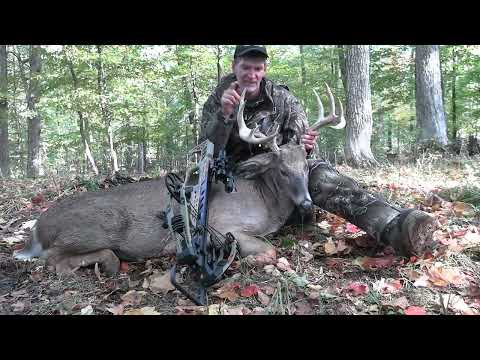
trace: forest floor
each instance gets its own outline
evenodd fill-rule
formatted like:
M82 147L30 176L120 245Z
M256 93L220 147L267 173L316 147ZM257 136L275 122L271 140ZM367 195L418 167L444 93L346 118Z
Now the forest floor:
M457 159L446 160L418 159L416 165L398 165L369 170L356 170L343 166L336 167L340 172L358 180L371 191L381 193L387 200L396 205L424 210L436 218L439 228L433 236L440 245L434 252L421 257L401 258L375 246L374 241L358 228L333 215L317 209L315 225L285 229L268 239L278 248L277 264L257 266L245 259L235 261L227 272L227 276L208 291L209 306L196 306L171 286L167 274L173 263L173 258L150 259L144 262L122 262L120 274L108 278L96 267L82 268L69 275L58 276L40 260L25 262L12 260L13 251L22 247L34 220L56 200L87 188L89 183L77 186L78 180L53 178L36 180L0 180L0 314L46 315L53 314L172 314L294 314L298 315L317 314L480 314L480 159ZM180 273L189 273L185 267Z

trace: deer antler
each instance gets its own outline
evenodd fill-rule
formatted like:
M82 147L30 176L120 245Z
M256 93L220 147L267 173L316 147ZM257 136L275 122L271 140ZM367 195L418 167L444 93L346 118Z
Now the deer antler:
M237 120L239 131L239 135L242 140L248 143L255 144L263 144L270 141L275 138L278 134L278 128L274 134L267 136L260 132L259 129L260 126L258 125L253 129L248 128L245 123L243 114L245 106L245 99L246 89L243 90L241 97L237 116Z
M317 99L318 104L319 108L319 116L318 120L315 124L310 127L311 130L316 130L320 128L325 126L329 126L335 129L341 129L345 127L346 122L344 116L343 107L341 102L339 101L340 110L340 114L337 116L335 113L335 101L332 93L328 85L325 83L330 102L330 112L328 116L324 118L324 112L323 105L316 91L313 88L313 91Z

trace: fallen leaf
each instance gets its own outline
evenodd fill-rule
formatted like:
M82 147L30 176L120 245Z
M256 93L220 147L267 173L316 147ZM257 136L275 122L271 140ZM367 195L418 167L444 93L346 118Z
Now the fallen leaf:
M237 291L240 287L240 283L230 283L226 285L217 290L214 294L216 296L223 299L227 299L232 302L234 302L239 296L237 292Z
M460 240L460 244L466 248L474 247L480 244L480 234L475 232L468 231L463 238L463 239Z
M226 307L222 312L223 315L246 315L252 312L247 308L244 306L240 306L238 307Z
M365 269L377 269L386 268L391 266L395 263L396 257L392 256L387 256L385 257L372 258L370 257L363 257L360 262L360 266Z
M349 285L348 285L346 289L345 288L346 291L351 293L355 296L358 296L366 294L369 290L368 285L359 283L353 283Z
M154 274L150 275L149 280L150 281L149 286L150 290L155 293L161 293L165 294L171 291L175 290L175 288L170 281L170 273L171 272L167 271L161 274Z
M460 313L464 315L473 315L476 313L469 307L471 306L467 305L461 296L454 294L447 294L449 295L444 295L440 297L441 301L443 300L443 306L444 308L448 308L452 310L457 313Z
M295 315L311 315L315 313L307 301L300 301L295 304Z
M314 258L314 255L307 251L302 249L301 252L304 256L301 258L300 259L304 262L306 263L310 261Z
M401 297L392 302L392 304L394 307L398 307L402 309L402 310L406 309L409 305L408 299L404 296Z
M342 254L344 255L348 254L352 250L352 246L348 245L343 239L340 239L338 242L336 249L337 252Z
M273 295L275 291L275 288L274 287L269 285L266 285L261 288L264 293L268 295Z
M147 293L145 291L141 291L131 290L122 296L121 297L123 306L124 305L131 305L135 306L140 304L142 301L143 296Z
M220 315L220 305L218 304L213 304L208 306L208 315Z
M350 223L347 223L346 227L346 231L349 233L356 233L362 230L360 229L356 226Z
M23 312L25 308L25 303L20 301L18 301L11 305L12 307L12 311L15 312Z
M257 285L253 284L248 286L243 289L242 290L240 294L243 297L250 297L256 295L258 292L259 288Z
M429 280L429 277L426 275L424 274L422 275L414 281L413 286L418 287L429 287L430 284L428 280Z
M207 307L203 306L176 306L175 309L177 310L177 314L180 315L202 315L206 313L208 309Z
M93 307L90 305L87 306L81 309L80 314L83 315L93 315L94 313Z
M257 297L261 304L265 306L267 306L270 302L270 297L260 290L257 293Z
M283 271L287 271L291 269L288 261L286 258L282 257L277 260L276 267Z
M154 307L142 307L144 308L136 309L132 309L125 312L124 315L161 315L161 313L157 312L156 312Z
M379 279L381 280L375 282L372 286L374 290L378 291L380 293L397 293L402 287L402 285L399 279L394 280L392 279L386 280L383 278Z
M426 312L424 308L423 307L415 306L410 306L404 310L404 314L407 315L426 315Z
M475 209L472 205L462 202L454 202L452 208L455 214L455 215L465 217L471 217L475 215Z
M329 237L324 245L324 250L327 255L332 255L337 253L337 250L336 246L331 237Z
M427 273L430 281L436 286L442 287L446 286L450 284L457 285L462 285L466 283L465 275L459 270L455 268L446 267L441 263L436 263L428 269Z
M120 304L118 305L106 308L107 312L108 311L114 315L123 315L124 311L124 305L122 304Z

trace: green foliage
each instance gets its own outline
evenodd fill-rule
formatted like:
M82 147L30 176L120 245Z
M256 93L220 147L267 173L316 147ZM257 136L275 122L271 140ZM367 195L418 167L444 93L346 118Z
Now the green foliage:
M155 46L133 45L101 45L101 60L96 45L43 46L40 80L40 101L36 105L42 120L42 137L43 166L50 172L83 174L89 170L79 126L80 115L85 121L85 130L92 154L101 171L110 171L107 130L101 106L98 84L98 61L102 61L106 85L105 99L111 114L114 144L122 171L134 171L139 144L144 144L147 170L157 172L181 165L187 151L194 146L199 134L199 124L203 104L217 83L217 57L223 76L230 72L234 45L169 45ZM376 156L381 159L389 152L408 151L415 140L415 83L413 46L375 46L371 47L370 75L374 124L372 146ZM304 45L278 46L269 45L268 77L277 82L288 86L293 94L298 97L306 111L310 124L316 120L318 108L312 89L317 89L325 105L329 103L324 88L324 82L328 83L336 96L345 104L345 91L342 83L337 46ZM478 135L480 124L480 48L476 46L441 45L441 56L445 106L449 128L452 128L452 84L456 85L456 118L459 136ZM25 168L28 111L26 105L29 45L9 46L8 66L9 72L8 102L11 164L13 176L22 176ZM318 142L320 155L331 158L343 154L345 132L322 128ZM78 83L75 89L70 67L74 71ZM453 61L454 51L456 55L456 68Z

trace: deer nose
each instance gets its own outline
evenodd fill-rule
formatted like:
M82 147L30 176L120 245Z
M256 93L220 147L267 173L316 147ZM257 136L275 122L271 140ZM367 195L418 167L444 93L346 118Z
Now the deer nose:
M306 198L298 207L300 212L304 214L305 214L312 210L312 201L307 199Z

